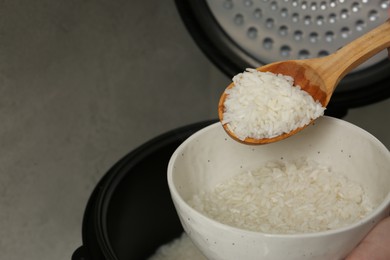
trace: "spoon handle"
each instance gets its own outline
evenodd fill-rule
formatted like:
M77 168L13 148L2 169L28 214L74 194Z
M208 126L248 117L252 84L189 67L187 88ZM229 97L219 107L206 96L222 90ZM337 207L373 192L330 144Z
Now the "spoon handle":
M349 72L373 56L386 48L390 47L390 18L385 23L375 28L362 36L351 42L327 57L326 70L323 66L323 73L328 74L329 79L333 78L335 85Z

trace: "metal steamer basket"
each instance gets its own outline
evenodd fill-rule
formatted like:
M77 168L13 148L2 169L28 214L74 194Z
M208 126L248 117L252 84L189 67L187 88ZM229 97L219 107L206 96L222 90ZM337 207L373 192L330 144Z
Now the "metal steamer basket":
M327 55L384 22L388 17L388 10L390 5L388 0L339 0L317 1L295 0L204 0L176 0L176 5L189 32L198 45L213 63L230 78L248 68L259 67L265 64L281 60L314 58ZM346 76L340 83L336 90L328 107L327 114L339 117L345 115L348 109L374 103L389 97L390 93L388 86L390 82L390 63L387 59L387 52L383 51L360 66Z

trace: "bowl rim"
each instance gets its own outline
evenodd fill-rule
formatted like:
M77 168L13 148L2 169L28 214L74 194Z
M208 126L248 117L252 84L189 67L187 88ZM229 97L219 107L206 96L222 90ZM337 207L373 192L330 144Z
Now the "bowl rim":
M349 231L366 224L370 222L373 226L374 224L390 214L390 190L381 202L370 212L358 221L338 228L327 230L314 232L285 233L268 233L257 231L253 231L232 226L222 223L209 217L190 206L180 195L173 181L173 175L174 163L176 159L187 144L205 132L218 127L223 128L220 122L216 122L197 131L184 141L175 151L172 155L169 161L167 171L167 180L172 199L176 207L177 202L181 208L182 206L192 214L218 228L231 231L243 235L273 238L294 238L298 237L303 238L311 238L337 234ZM326 116L321 116L327 120L332 120L335 122L343 124L356 130L361 132L369 138L371 138L381 150L387 152L386 156L390 159L390 152L385 145L381 142L372 134L362 128L342 119ZM382 214L388 214L382 217L381 216ZM176 213L180 216L179 212Z

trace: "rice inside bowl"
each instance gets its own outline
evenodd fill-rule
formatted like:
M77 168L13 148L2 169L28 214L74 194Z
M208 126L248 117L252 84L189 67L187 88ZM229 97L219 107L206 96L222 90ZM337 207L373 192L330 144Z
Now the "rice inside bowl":
M269 162L265 165L255 170L241 173L226 181L217 185L213 190L195 194L188 203L196 210L221 223L247 230L267 233L286 234L317 232L336 229L356 222L372 211L375 206L368 197L362 186L339 173L334 171L330 168L308 159L303 158L298 160L285 162L283 160L275 162Z

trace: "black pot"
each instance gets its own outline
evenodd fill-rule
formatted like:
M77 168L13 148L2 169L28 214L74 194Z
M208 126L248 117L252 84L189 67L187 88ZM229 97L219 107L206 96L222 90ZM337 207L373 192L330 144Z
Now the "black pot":
M87 204L82 225L82 239L83 245L74 252L71 260L129 260L146 259L155 253L157 248L179 236L183 230L171 199L166 179L167 166L171 156L178 146L193 133L216 121L212 120L193 124L170 131L151 140L128 154L113 166L100 181L94 190Z

